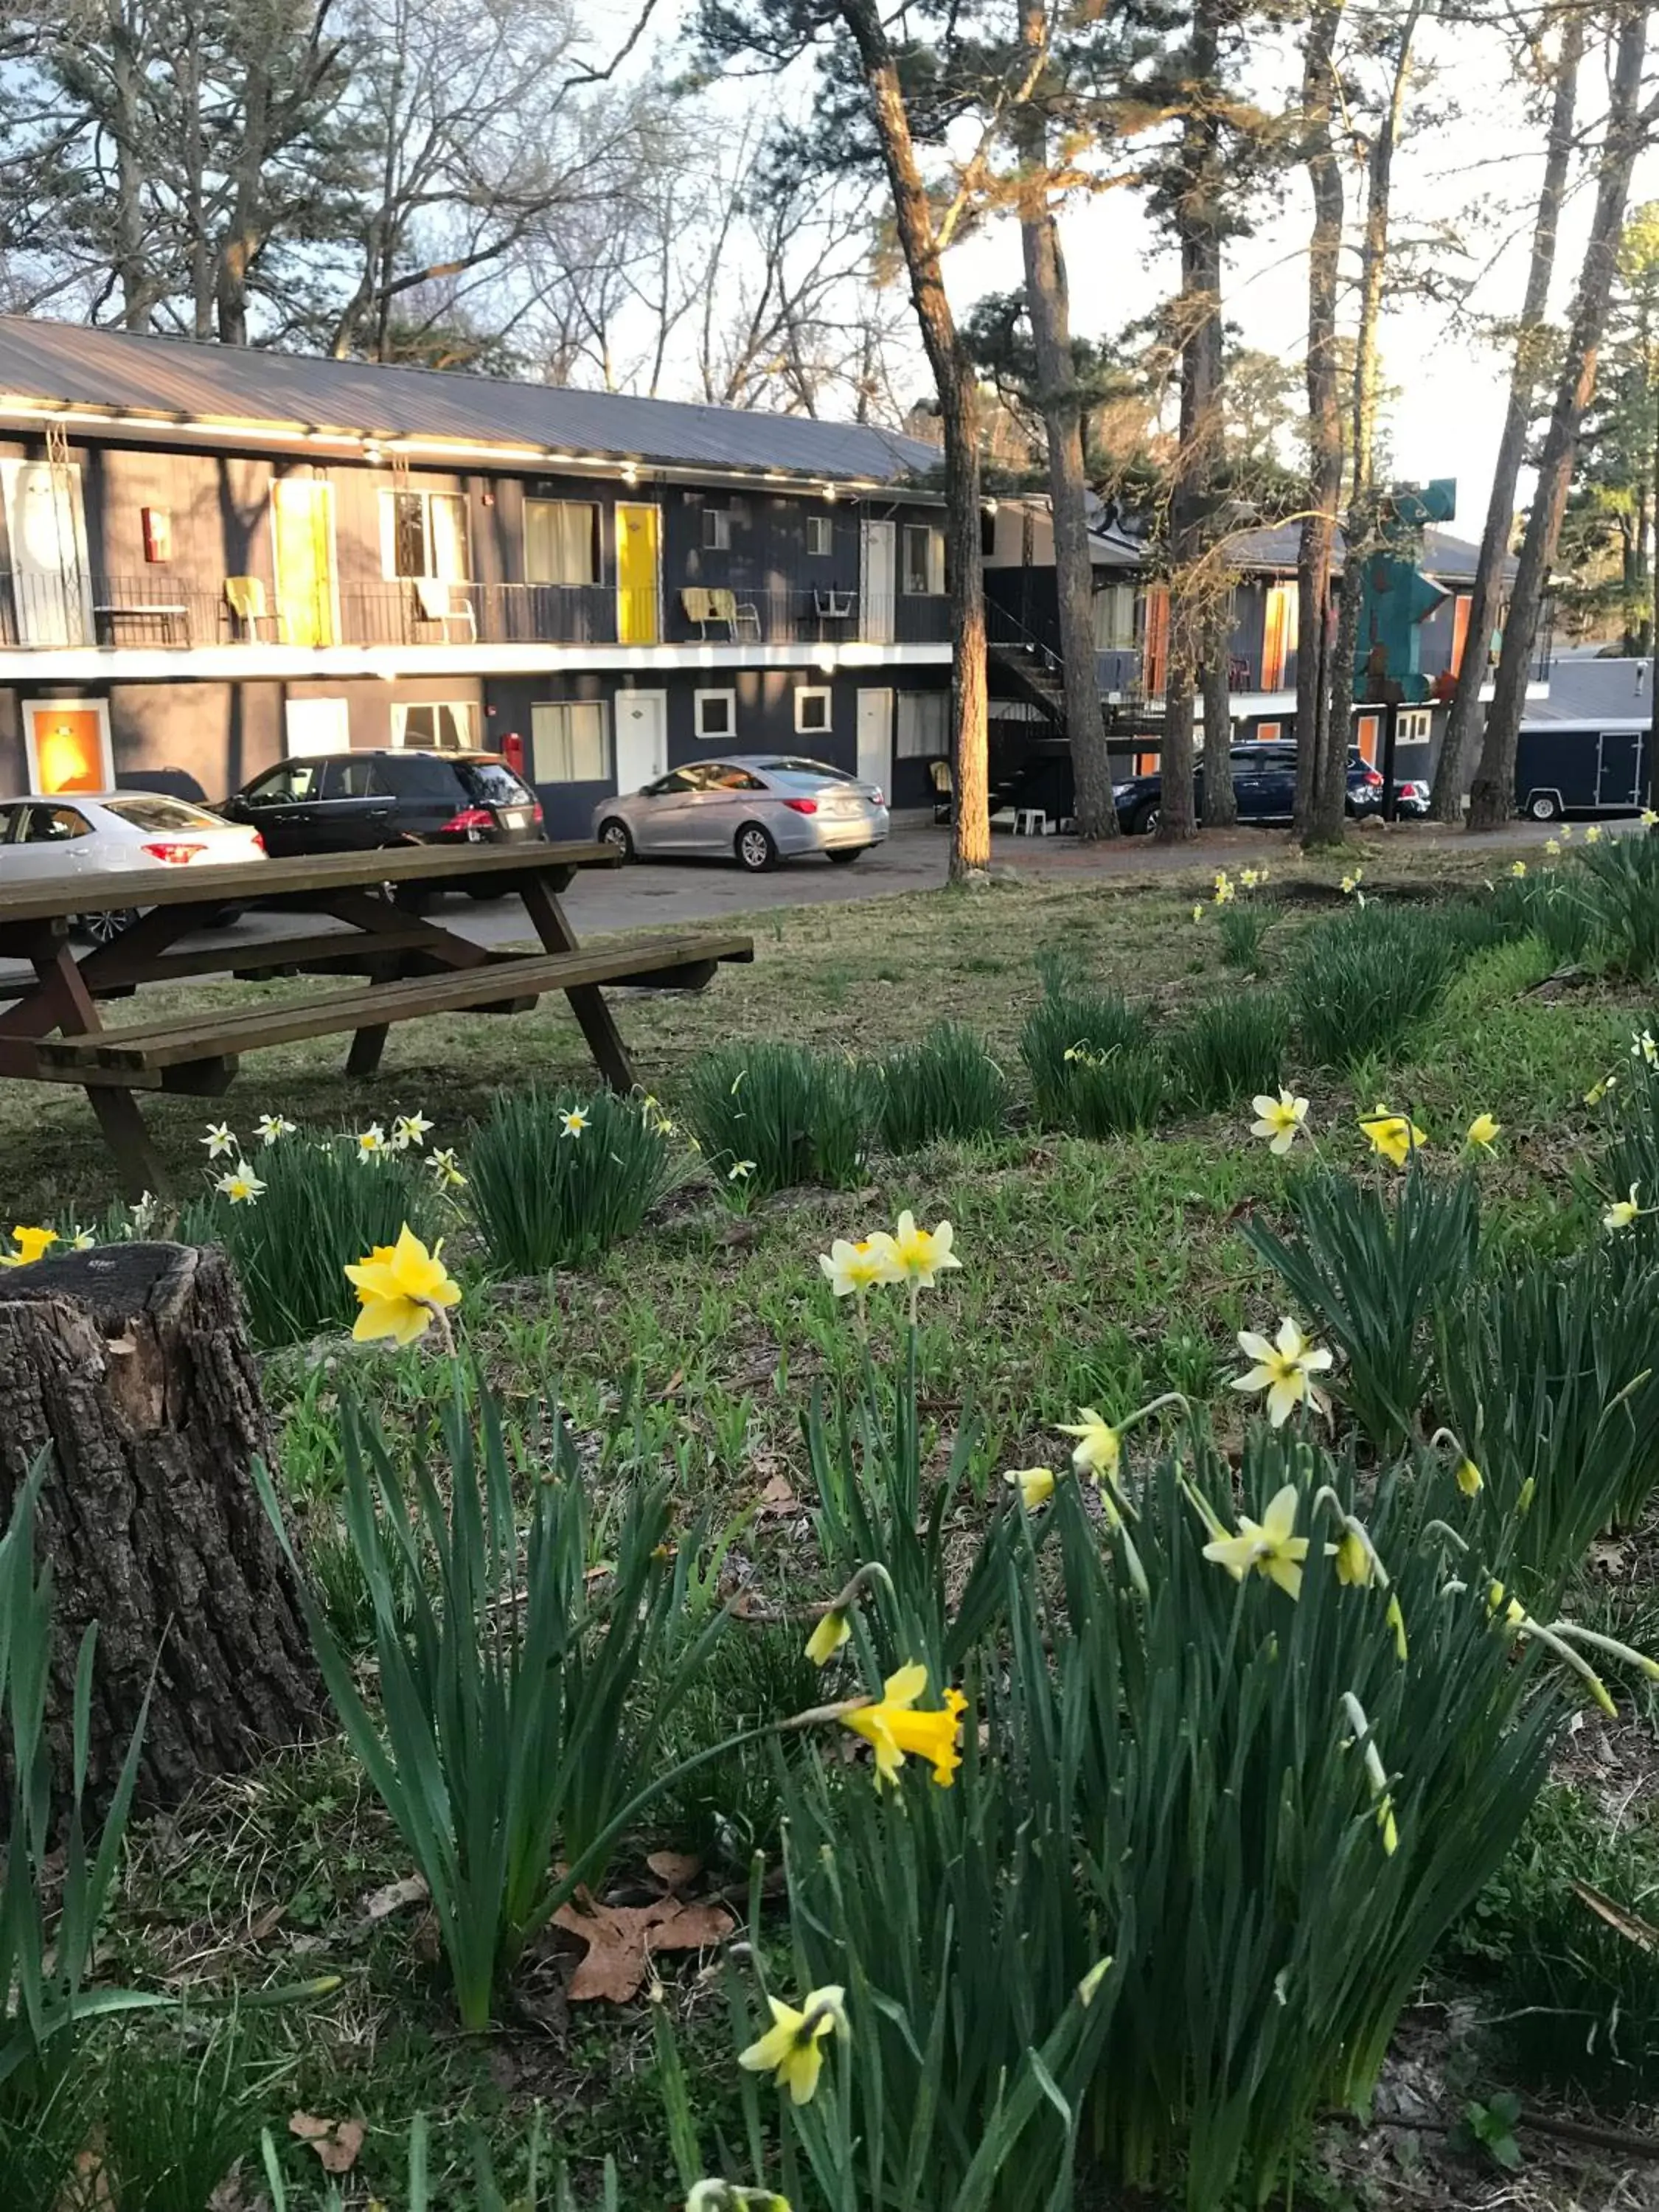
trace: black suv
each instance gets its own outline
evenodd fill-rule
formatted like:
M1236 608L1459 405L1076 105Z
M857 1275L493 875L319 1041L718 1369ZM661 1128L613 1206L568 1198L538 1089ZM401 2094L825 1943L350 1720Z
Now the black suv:
M543 811L534 792L499 755L388 748L291 757L252 779L219 810L232 820L258 826L271 858L380 848L408 843L441 844L536 841L544 838Z
M1231 753L1238 817L1242 821L1289 823L1294 812L1297 753L1295 744L1269 741L1234 745ZM1161 778L1156 772L1115 784L1113 790L1121 828L1126 834L1153 834L1158 827L1161 811ZM1349 748L1346 811L1351 817L1374 812L1382 805L1383 778L1366 763L1357 747ZM1194 773L1195 812L1201 813L1203 775L1201 758Z

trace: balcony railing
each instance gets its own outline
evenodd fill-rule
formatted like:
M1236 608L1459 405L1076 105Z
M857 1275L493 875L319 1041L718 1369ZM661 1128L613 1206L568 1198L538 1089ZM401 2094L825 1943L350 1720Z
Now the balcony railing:
M895 592L867 598L854 588L786 582L760 587L619 589L612 585L434 583L406 580L346 584L302 594L265 589L263 611L252 617L234 612L223 592L186 586L161 569L137 575L0 574L0 647L146 646L179 648L231 643L364 647L486 644L623 645L762 643L815 647L840 643L945 643L949 640L949 600L942 595Z

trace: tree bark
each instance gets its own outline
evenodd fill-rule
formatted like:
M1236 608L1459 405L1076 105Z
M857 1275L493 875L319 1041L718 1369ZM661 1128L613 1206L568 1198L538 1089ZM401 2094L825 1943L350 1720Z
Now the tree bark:
M1203 820L1206 827L1228 828L1237 823L1237 806L1232 772L1228 634L1224 615L1218 615L1212 627L1210 645L1205 655L1200 683L1205 738L1205 774Z
M175 1804L206 1777L246 1769L266 1746L292 1741L319 1723L326 1706L289 1572L248 1473L254 1458L271 1459L271 1438L232 1272L222 1253L137 1243L50 1260L0 1279L0 1520L39 1455L50 1450L55 1462L40 1496L37 1541L55 1582L50 1713L54 1771L68 1771L76 1654L88 1623L98 1622L88 1786L89 1802L107 1800L154 1674L137 1791L150 1804Z
M1088 537L1082 409L1070 336L1068 289L1058 228L1047 194L1048 157L1047 116L1036 84L1020 117L1021 190L1019 209L1027 303L1048 451L1066 732L1073 766L1077 833L1085 842L1115 836L1119 830L1095 662L1092 568ZM1021 41L1029 56L1041 55L1048 42L1047 0L1021 0Z
M1584 45L1584 11L1573 5L1563 15L1546 159L1511 374L1509 397L1474 583L1463 654L1431 799L1431 817L1448 824L1458 823L1480 726L1480 696L1487 672L1489 642L1499 618L1518 476L1531 423L1547 337L1546 317L1555 258L1559 221L1574 148L1577 82Z
M1298 636L1295 830L1304 838L1312 834L1319 765L1325 754L1329 708L1328 632L1336 520L1343 471L1336 316L1345 197L1342 173L1332 140L1334 45L1343 0L1319 0L1310 18L1304 46L1303 153L1316 207L1309 261L1309 324L1305 374L1309 404L1310 452L1308 506L1301 524L1297 565Z
M1347 757L1352 734L1355 649L1358 639L1360 569L1376 545L1379 505L1375 478L1375 441L1380 376L1380 324L1387 266L1393 163L1403 110L1413 39L1421 12L1421 0L1413 0L1400 29L1390 91L1370 151L1353 380L1351 496L1344 535L1344 580L1329 679L1329 716L1318 761L1309 842L1320 845L1340 843L1345 826Z
M1599 169L1596 200L1555 398L1539 463L1537 483L1516 570L1468 817L1470 830L1495 830L1512 816L1518 728L1537 624L1565 509L1583 416L1595 391L1598 354L1608 311L1632 168L1646 125L1639 107L1648 10L1638 3L1620 11L1610 103Z
M957 881L988 868L989 856L986 624L981 549L977 389L972 364L960 342L943 278L941 255L931 203L917 161L896 61L875 0L837 0L838 10L858 50L894 204L895 220L920 329L939 396L944 434L946 562L952 626L954 821L950 874Z
M1159 836L1170 842L1192 835L1193 704L1200 664L1212 655L1219 620L1216 601L1222 585L1213 546L1214 474L1219 455L1222 372L1220 124L1218 88L1219 13L1218 0L1195 0L1187 65L1186 105L1172 212L1181 256L1182 287L1177 306L1182 385L1178 441L1171 499L1171 599L1170 670L1161 766L1162 800ZM1224 744L1210 763L1206 742L1206 823L1237 819L1229 753Z

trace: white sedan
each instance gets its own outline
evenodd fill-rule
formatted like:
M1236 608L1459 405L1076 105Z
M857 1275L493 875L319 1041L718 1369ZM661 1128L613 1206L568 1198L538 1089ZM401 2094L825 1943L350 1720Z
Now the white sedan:
M256 829L228 823L216 814L166 794L133 791L112 793L33 795L0 802L0 889L44 881L94 878L162 866L247 864L264 858L264 843ZM96 939L118 935L134 918L133 908L84 916L83 927Z

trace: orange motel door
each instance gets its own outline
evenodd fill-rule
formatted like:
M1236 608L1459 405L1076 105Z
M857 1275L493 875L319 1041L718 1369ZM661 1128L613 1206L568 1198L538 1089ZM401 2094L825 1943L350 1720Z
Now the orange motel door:
M29 709L39 790L47 794L100 791L106 787L102 717L97 708L80 708L51 706Z

